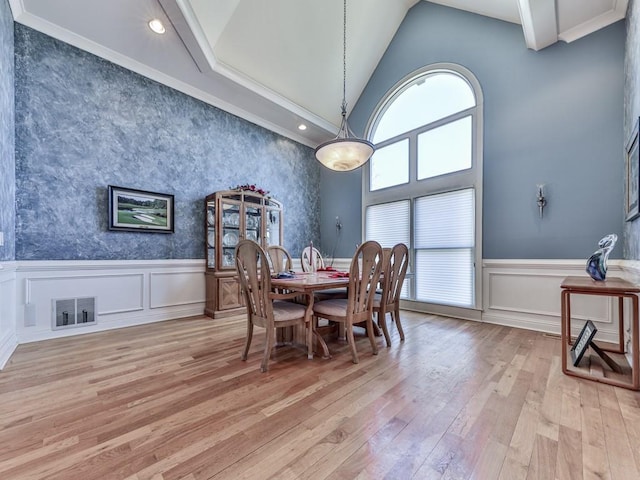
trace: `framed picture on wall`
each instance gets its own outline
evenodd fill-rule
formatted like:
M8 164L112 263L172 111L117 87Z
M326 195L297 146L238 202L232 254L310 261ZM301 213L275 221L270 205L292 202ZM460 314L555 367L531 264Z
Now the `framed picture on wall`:
M135 231L169 233L174 233L174 195L126 188L108 185L109 197L109 230L126 231Z
M639 186L640 182L639 142L639 136L638 138L640 119L638 119L632 134L626 146L625 172L626 180L625 215L626 221L631 221L640 215L640 190Z

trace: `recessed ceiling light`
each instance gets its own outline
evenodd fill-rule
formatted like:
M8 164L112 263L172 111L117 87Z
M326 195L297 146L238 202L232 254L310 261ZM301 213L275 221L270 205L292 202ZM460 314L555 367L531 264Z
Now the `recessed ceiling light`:
M304 124L300 124L299 126L298 124L298 129L302 131L306 130L307 128L308 127Z
M148 22L149 28L154 32L158 34L164 34L166 30L161 20L154 18Z

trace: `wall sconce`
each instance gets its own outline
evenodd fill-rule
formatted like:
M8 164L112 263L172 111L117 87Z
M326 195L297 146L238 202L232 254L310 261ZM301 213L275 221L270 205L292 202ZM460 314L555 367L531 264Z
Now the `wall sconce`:
M544 184L541 184L537 185L537 194L536 201L537 205L538 205L540 218L544 217L543 216L543 210L547 203L547 201L544 195Z

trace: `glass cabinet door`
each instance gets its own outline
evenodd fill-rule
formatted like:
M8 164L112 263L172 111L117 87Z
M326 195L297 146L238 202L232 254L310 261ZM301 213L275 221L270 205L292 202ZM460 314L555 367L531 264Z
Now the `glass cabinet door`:
M222 250L220 259L222 268L235 268L234 250L241 237L241 229L240 205L222 200L221 203L221 209L222 213L221 218L222 225L221 226L222 230L221 249Z
M281 230L281 209L271 206L267 206L266 211L266 241L265 239L266 246L275 245L282 245Z
M257 206L247 205L245 203L245 238L256 242L262 244L261 240L262 238L262 208Z
M215 243L216 239L215 220L215 201L208 201L206 208L206 220L207 240L206 238L207 254L206 259L208 268L216 268L215 255Z

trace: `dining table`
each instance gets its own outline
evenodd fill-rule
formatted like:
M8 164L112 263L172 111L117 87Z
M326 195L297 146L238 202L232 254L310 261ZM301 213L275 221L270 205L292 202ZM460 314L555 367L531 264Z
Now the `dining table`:
M315 272L298 272L294 273L290 276L279 275L272 277L271 282L272 288L285 290L307 294L308 301L313 309L314 297L314 293L332 289L343 288L347 288L349 284L349 278L347 273L335 271L317 271ZM313 334L323 351L323 358L330 358L330 354L326 342L318 330L314 327ZM293 341L304 340L304 332L297 332L293 331ZM281 336L279 340L284 339Z

